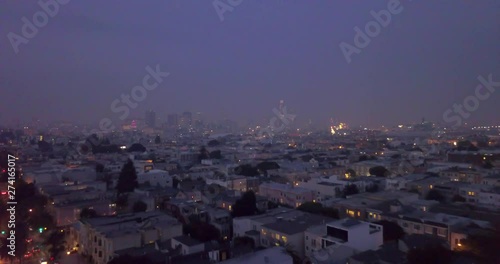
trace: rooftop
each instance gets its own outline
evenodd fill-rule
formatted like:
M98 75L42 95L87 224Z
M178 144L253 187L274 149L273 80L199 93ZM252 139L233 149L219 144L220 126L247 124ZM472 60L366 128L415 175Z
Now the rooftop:
M183 236L179 236L172 238L172 239L177 241L185 245L190 247L193 246L201 244L203 244L203 242L201 242L191 237L186 235L181 235Z

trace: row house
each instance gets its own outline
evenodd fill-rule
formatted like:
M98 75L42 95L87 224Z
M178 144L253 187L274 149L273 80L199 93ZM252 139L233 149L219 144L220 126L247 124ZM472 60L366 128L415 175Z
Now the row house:
M484 185L468 185L462 186L459 190L459 194L466 199L466 202L474 204L486 206L490 206L494 208L500 208L500 187Z
M310 190L304 188L298 187L294 187L293 185L285 184L281 184L272 182L270 183L264 183L259 186L259 195L265 197L269 200L273 202L287 205L293 207L297 207L306 202L312 202L315 198L314 192Z
M489 226L489 223L485 221L473 220L469 218L439 213L423 212L419 210L409 210L405 211L383 213L382 219L394 222L403 228L404 232L409 235L416 234L433 236L448 242L452 245L451 236L452 230L455 228L473 223L480 226Z
M484 173L472 168L463 168L453 167L448 169L440 171L439 174L442 177L448 178L451 181L456 181L469 183L474 184L480 184L482 181L484 174Z
M94 264L105 264L115 257L115 252L129 248L135 248L154 243L157 241L165 241L174 237L182 235L182 224L175 219L161 212L156 211L154 212L148 212L115 216L113 217L101 217L81 220L75 229L78 238L79 252L84 255L89 256Z

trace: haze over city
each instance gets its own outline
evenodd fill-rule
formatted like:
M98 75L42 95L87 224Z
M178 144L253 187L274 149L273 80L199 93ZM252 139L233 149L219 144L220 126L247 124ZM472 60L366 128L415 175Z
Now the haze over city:
M453 264L500 264L500 19L500 0L463 1L388 0L368 1L218 0L100 0L61 0L5 1L0 2L0 209L0 263L23 264Z
M492 0L471 2L461 1L452 3L419 1L401 1L402 12L393 16L389 25L382 30L360 54L353 54L351 63L347 63L339 46L342 41L353 45L354 27L364 28L365 24L373 19L369 10L381 10L387 7L386 1L349 3L333 1L308 2L270 1L244 1L231 12L226 12L222 23L210 1L105 1L72 1L61 7L57 15L26 44L20 44L18 54L14 53L9 38L3 37L0 41L2 52L0 82L2 98L11 104L2 106L0 121L11 123L41 119L47 121L65 120L96 124L104 117L118 119L110 109L111 102L141 83L147 65L159 65L171 75L130 113L131 117L143 117L145 110L154 109L164 121L168 113L201 112L209 119L216 120L228 118L242 123L267 120L280 100L285 100L289 111L294 111L300 124L310 120L321 126L327 125L330 118L349 122L354 125L395 125L399 123L420 121L422 117L440 123L445 110L474 92L478 75L499 74L500 51L499 2ZM8 1L3 3L0 12L2 19L1 35L5 36L10 32L21 34L22 16L31 17L40 7L34 2ZM499 121L493 114L500 111L498 100L486 100L467 122L493 124Z

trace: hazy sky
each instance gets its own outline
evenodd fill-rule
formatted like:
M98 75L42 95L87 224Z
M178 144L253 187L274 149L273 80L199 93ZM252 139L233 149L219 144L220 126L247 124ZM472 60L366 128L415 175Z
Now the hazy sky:
M493 74L493 80L500 81L500 2L496 0L462 1L443 1L401 0L402 12L393 15L389 24L358 54L353 54L348 64L338 44L344 42L354 45L355 27L364 28L367 23L374 20L369 11L387 9L387 1L324 1L244 0L230 12L225 12L222 23L210 0L143 0L139 1L105 0L71 1L60 8L57 14L26 44L21 44L16 55L7 35L10 31L22 36L23 17L33 20L33 14L43 9L34 1L5 1L0 2L0 50L1 122L39 118L47 120L75 120L93 123L105 117L117 119L120 115L110 110L111 102L141 84L148 65L155 67L158 63L161 69L171 74L131 112L131 117L142 117L147 109L154 109L162 119L171 112L202 111L210 119L228 118L240 121L269 119L281 98L298 119L327 124L330 118L357 124L390 124L427 119L441 121L444 110L474 94L478 75ZM479 105L468 121L500 124L500 90Z

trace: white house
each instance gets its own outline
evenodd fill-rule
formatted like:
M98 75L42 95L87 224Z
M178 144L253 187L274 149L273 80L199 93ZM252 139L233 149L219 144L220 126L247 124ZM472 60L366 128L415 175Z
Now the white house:
M173 187L173 181L172 177L167 171L161 170L153 169L137 175L137 179L139 184L143 184L147 182L152 186L171 187Z

